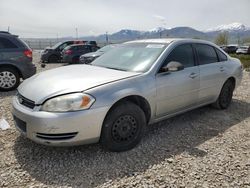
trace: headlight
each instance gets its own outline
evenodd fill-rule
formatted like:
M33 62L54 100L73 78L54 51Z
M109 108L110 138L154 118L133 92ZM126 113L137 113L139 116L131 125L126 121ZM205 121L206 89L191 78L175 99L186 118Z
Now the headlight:
M95 101L94 97L91 96L87 94L81 93L75 93L73 94L69 94L60 96L50 99L44 103L41 109L42 111L55 112L60 112L75 111L89 109L91 106Z

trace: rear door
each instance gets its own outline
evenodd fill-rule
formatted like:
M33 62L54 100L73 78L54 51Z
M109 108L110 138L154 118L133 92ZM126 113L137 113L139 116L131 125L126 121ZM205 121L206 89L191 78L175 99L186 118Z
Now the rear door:
M205 103L214 102L218 96L219 92L220 94L221 86L223 85L224 77L224 73L225 69L224 68L220 62L218 56L216 52L215 47L212 46L207 44L194 44L198 59L200 72L200 84L199 99L199 103L201 104Z
M165 72L161 73L159 72L156 76L157 101L156 108L156 114L157 118L159 118L191 107L196 104L198 100L199 84L199 69L195 62L194 52L191 44L181 44L174 48L165 60L162 67L168 64L169 62L174 61L178 62L184 65L184 69L179 71L173 72Z

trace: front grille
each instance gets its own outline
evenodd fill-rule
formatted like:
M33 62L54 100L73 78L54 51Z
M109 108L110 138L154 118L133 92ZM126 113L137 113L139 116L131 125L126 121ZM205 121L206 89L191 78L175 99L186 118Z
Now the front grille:
M41 139L48 140L66 140L74 138L77 134L77 132L71 132L73 133L69 133L53 134L37 133L36 136Z
M24 97L18 93L17 96L19 103L29 108L33 109L35 106L35 102Z
M27 129L26 126L26 122L23 121L15 116L13 116L13 117L15 124L19 129L25 133L26 133Z

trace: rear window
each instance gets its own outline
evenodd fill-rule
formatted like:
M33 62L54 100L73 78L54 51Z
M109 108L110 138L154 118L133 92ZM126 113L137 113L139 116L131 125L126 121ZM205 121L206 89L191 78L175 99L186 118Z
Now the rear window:
M1 37L0 38L0 49L11 49L18 48L13 42L8 39Z
M213 63L218 62L217 54L216 54L215 50L212 46L204 44L195 44L195 46L198 56L200 65L210 64Z
M19 38L18 39L19 41L22 45L23 46L29 49L31 49L27 43L23 40Z

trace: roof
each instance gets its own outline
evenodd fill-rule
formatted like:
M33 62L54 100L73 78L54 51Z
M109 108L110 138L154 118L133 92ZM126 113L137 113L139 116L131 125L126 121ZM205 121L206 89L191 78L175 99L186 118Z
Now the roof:
M209 41L197 39L181 38L159 38L157 39L147 39L137 40L126 42L127 43L153 43L168 44L176 41L195 42L201 43L214 44L210 42Z
M82 43L80 44L73 44L68 46L91 46L93 45Z

